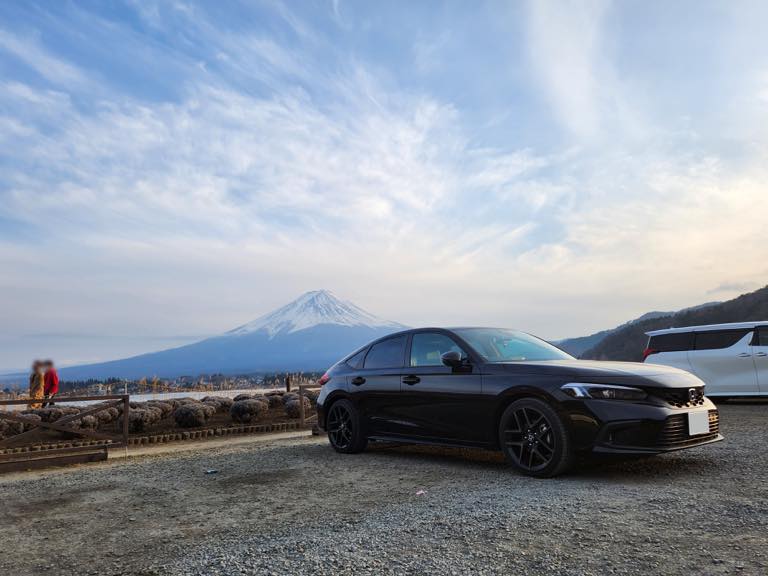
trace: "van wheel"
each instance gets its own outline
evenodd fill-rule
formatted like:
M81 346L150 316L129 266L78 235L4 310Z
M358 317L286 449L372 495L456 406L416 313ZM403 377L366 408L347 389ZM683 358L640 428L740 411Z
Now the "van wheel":
M359 414L357 410L349 400L342 399L333 403L328 414L326 426L330 443L334 450L341 453L355 453L362 452L367 447L367 439L363 432Z
M546 402L533 398L525 398L514 402L505 410L501 417L499 427L499 443L509 463L518 471L526 475L541 478L556 476L563 473L573 464L573 444L569 433L560 417Z

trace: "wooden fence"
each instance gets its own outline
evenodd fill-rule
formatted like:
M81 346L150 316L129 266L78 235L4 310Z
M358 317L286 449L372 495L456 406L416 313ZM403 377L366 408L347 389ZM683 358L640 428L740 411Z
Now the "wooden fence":
M81 396L44 399L32 399L0 400L0 420L18 423L23 425L21 432L0 440L0 471L24 470L37 467L105 460L109 448L128 446L129 418L129 395L109 395L107 396ZM3 406L39 404L53 405L71 402L94 402L99 402L98 406L87 408L75 414L69 414L51 422L38 420L26 414L2 410ZM84 446L58 447L50 449L18 452L10 449L34 438L42 431L52 431L92 440ZM122 405L121 429L119 435L72 426L86 416L93 415L106 409Z
M307 417L303 400L299 400L299 423L301 428L303 428L310 424L317 425L317 413L308 416ZM307 385L299 385L299 396L304 398L304 393L309 390L320 390L320 386L315 384Z

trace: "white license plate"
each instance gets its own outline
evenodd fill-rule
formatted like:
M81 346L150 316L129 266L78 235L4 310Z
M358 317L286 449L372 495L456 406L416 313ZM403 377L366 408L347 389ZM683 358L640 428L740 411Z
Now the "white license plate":
M693 436L694 435L705 434L709 432L709 418L708 411L688 412L688 429L689 435Z

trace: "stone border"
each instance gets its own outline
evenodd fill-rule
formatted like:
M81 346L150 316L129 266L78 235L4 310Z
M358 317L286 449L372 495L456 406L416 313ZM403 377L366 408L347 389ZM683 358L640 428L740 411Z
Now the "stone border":
M140 445L161 444L170 442L192 440L198 440L215 437L221 437L244 434L260 434L298 430L302 429L297 421L257 425L243 425L209 428L198 430L129 437L128 446ZM49 443L0 449L0 455L33 452L43 452L49 450L65 448L97 446L116 444L112 441L88 440L77 440L73 441L62 441L55 443Z

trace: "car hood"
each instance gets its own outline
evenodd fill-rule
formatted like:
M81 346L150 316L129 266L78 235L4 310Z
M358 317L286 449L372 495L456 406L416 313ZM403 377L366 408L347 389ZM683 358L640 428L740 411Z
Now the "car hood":
M692 374L683 370L671 367L644 363L577 360L568 360L539 361L523 362L505 362L490 364L495 369L522 374L528 373L543 375L561 376L572 378L576 381L589 381L599 383L609 383L657 387L695 387L704 386L703 382Z

